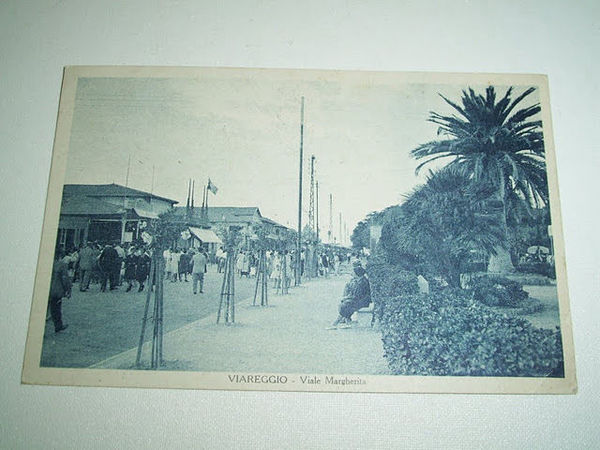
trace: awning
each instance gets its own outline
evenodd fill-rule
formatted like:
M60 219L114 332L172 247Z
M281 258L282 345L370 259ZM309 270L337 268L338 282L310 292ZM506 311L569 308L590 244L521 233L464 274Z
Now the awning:
M158 219L159 217L156 213L149 211L136 207L134 207L133 210L135 214L141 218L152 219Z
M532 254L532 255L537 253L538 252L545 254L549 254L549 250L547 247L543 246L531 246L527 249L527 253Z
M197 238L204 243L209 243L222 244L221 240L213 231L209 229L205 229L194 227L189 227L190 232Z

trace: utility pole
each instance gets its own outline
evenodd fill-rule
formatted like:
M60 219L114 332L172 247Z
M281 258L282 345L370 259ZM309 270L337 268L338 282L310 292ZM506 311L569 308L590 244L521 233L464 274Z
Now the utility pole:
M316 156L312 155L310 161L310 186L309 207L309 211L308 222L309 228L314 236L315 228L315 188L314 169L315 157Z
M348 244L348 234L347 225L345 221L344 222L343 228L344 232L344 243L347 244Z
M330 245L333 241L333 229L332 208L332 195L330 192L329 199L329 223L328 238L328 242Z
M130 170L131 162L131 153L128 158L128 161L126 174L125 187L128 187Z
M302 188L303 166L303 142L304 120L304 96L301 97L301 115L300 138L299 168L298 213L298 231L297 248L295 262L295 285L301 285L301 260L302 226Z
M342 214L343 213L339 212L339 232L338 237L339 235L339 241L340 245L345 245L343 244L342 225Z
M316 185L316 241L318 245L319 239L319 184L317 180Z
M152 174L151 185L150 194L151 192L150 201L150 209L152 212L152 202L154 186L155 178L155 165L153 165L152 168Z
M155 165L153 165L152 168L152 173L151 186L150 193L153 194L154 187L155 173Z

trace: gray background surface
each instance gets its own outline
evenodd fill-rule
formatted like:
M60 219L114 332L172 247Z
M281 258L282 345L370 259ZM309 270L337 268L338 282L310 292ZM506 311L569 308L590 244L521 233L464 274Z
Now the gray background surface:
M391 447L596 448L600 445L598 426L599 292L598 183L599 157L598 131L600 4L594 1L462 1L450 2L410 1L239 1L184 1L69 1L5 1L0 4L0 159L1 194L0 323L0 448L242 447L279 448ZM571 396L392 395L259 393L21 386L20 377L55 128L62 65L101 65L118 64L392 70L547 73L549 77L580 393Z

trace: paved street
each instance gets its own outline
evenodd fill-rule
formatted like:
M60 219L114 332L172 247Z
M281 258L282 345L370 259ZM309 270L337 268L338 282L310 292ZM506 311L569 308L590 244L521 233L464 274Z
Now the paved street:
M63 300L63 319L70 327L65 331L56 335L51 321L47 321L45 331L41 362L41 366L72 367L86 367L138 345L146 296L146 292L125 292L126 284L117 290L105 293L100 292L99 284L91 285L89 292L79 292L79 284L74 284L72 298ZM191 278L189 282L164 282L164 321L165 333L208 316L216 317L223 274L216 274L216 266L211 266L205 278L205 293L193 296ZM240 298L248 298L253 292L255 279L236 278L236 292Z
M381 336L379 331L370 327L370 314L358 313L358 323L349 329L327 330L337 315L337 308L344 285L349 280L349 274L337 277L305 281L301 287L292 288L286 296L271 294L268 307L253 307L250 300L240 301L236 309L236 323L232 325L216 324L214 316L206 317L165 335L164 342L164 354L167 369L176 370L252 372L303 373L386 374L388 370L382 354ZM136 348L132 349L100 363L93 367L131 369L135 360ZM148 344L144 350L145 362L150 358Z

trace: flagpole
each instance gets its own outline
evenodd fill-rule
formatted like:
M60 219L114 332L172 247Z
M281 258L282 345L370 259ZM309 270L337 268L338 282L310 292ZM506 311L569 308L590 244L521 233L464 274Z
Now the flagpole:
M191 191L191 209L193 213L194 203L194 198L195 184L195 180L192 180Z
M186 202L186 207L189 211L190 205L190 197L191 183L191 179L189 179L188 182L188 186Z
M129 176L130 172L131 154L129 154L128 158L128 162L126 175L125 186L128 187Z
M210 180L209 178L207 183L206 190L206 209L208 213L208 194L210 186Z
M295 275L296 286L301 284L301 263L302 225L302 188L303 166L303 142L304 120L304 95L301 98L301 115L300 138L299 167L299 178L298 201L298 232L297 249L295 261L296 268Z
M202 206L201 213L201 217L204 219L206 219L207 215L206 202L206 192L207 190L205 185L203 188Z
M152 168L152 176L151 185L151 189L150 193L153 194L154 185L155 169L155 165L153 165Z

